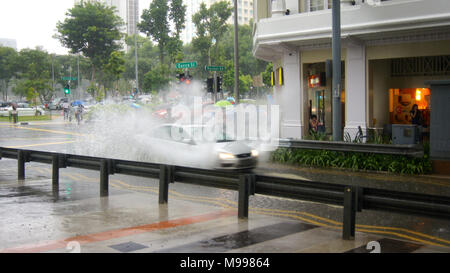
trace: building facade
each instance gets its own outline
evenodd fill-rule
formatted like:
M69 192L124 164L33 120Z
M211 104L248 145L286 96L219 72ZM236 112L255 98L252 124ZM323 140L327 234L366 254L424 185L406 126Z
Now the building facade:
M428 122L431 108L430 101L430 89L424 83L429 80L449 79L450 75L450 6L448 0L365 0L356 1L341 1L341 36L342 46L341 57L342 77L341 81L342 127L345 136L354 137L359 127L365 132L371 129L382 130L394 124L406 124L411 123L409 112L415 103L424 115L424 126ZM281 137L303 138L309 134L309 120L313 114L318 117L320 128L329 135L333 132L331 79L327 70L327 61L332 59L331 41L332 29L331 0L255 0L254 9L254 18L253 53L255 57L274 63L275 77L281 77L274 86L274 97L281 110Z
M213 4L222 0L184 0L183 4L184 3L187 7L186 12L186 19L185 28L182 33L182 41L186 44L191 42L193 37L196 35L196 30L195 25L192 21L192 16L199 11L200 4L204 2L208 8ZM238 0L238 24L249 24L251 19L253 18L253 0ZM234 11L232 15L227 22L229 24L234 24ZM228 0L231 6L235 5L234 4L234 0Z

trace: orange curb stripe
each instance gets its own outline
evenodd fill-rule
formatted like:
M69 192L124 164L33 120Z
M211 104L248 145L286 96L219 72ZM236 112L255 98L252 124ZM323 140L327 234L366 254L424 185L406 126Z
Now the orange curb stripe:
M21 246L0 250L0 253L32 253L49 251L66 247L68 242L73 241L77 241L80 245L123 237L130 236L162 229L164 229L204 222L220 218L232 216L237 214L236 210L224 210L196 216L171 220L133 227L124 228L120 229L79 236L72 237L60 240L44 242L28 245Z

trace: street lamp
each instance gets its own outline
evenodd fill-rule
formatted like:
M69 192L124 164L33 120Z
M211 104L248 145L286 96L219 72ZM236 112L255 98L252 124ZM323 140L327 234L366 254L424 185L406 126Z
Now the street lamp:
M234 69L235 73L234 78L234 82L235 96L236 104L239 104L239 63L238 65L239 60L238 41L238 16L237 1L239 0L234 0Z

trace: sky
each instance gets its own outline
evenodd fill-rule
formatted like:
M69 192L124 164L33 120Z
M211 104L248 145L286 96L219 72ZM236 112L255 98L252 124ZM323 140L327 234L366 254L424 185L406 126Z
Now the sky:
M64 21L66 12L74 6L74 0L0 0L0 38L15 39L17 43L17 48L19 51L24 48L29 48L33 49L37 46L42 46L48 53L67 54L69 50L62 46L58 40L52 37L56 34L56 25L58 21ZM139 0L140 15L142 10L149 7L151 0Z

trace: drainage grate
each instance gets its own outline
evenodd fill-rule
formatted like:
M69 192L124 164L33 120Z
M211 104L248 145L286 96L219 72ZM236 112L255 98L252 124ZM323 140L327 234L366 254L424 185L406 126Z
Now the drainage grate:
M116 244L118 245L113 245L109 246L109 247L121 252L125 253L143 249L148 248L147 246L132 242L125 242L127 243Z

